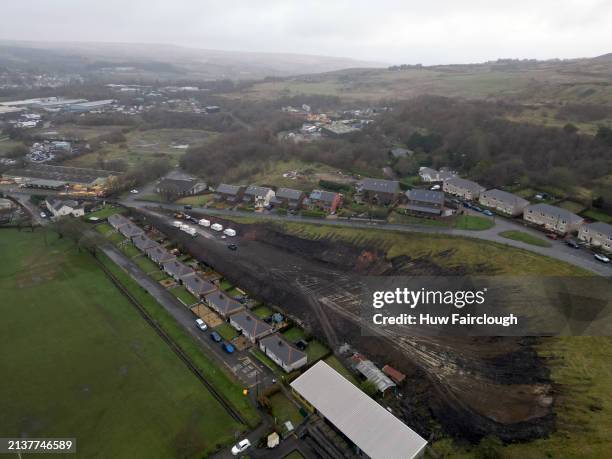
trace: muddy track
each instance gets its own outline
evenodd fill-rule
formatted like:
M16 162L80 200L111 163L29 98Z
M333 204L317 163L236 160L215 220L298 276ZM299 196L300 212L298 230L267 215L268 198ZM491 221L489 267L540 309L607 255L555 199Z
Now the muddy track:
M377 328L371 331L376 337L363 337L361 327L370 325L360 319L356 299L360 274L394 272L394 262L372 247L357 247L335 241L308 241L284 234L263 225L246 225L240 228L240 249L235 252L228 251L221 241L202 237L193 239L169 225L169 219L150 215L149 220L200 259L211 265L236 283L263 300L277 305L337 350L340 344L346 343L369 356L380 365L388 363L405 372L409 377L406 384L422 388L423 397L402 399L407 423L427 437L431 432L427 416L442 426L446 432L473 440L492 434L508 441L520 441L545 436L554 429L553 400L548 370L532 349L533 339L503 338L405 337ZM420 273L436 268L425 260L404 264ZM417 421L414 411L427 414Z

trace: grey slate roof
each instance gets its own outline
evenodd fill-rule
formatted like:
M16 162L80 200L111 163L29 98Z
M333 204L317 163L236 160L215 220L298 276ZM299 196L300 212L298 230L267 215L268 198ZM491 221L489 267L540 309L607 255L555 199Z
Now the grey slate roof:
M158 246L158 243L156 242L144 235L140 235L133 238L132 242L139 250L143 252L150 248Z
M216 188L216 193L224 194L229 195L234 195L232 196L238 195L243 187L244 186L237 185L221 184Z
M277 333L261 339L259 343L281 360L284 364L291 365L302 359L307 354L297 349L283 339L282 335Z
M337 195L337 193L321 190L313 190L310 195L309 198L311 200L321 201L326 202L331 204L333 202Z
M250 196L256 197L257 196L266 196L271 190L270 188L253 185L250 185L246 190L244 194Z
M367 191L387 193L398 193L400 189L398 181L394 181L378 179L367 178L361 181L361 188L363 191Z
M146 250L147 256L157 263L164 263L172 260L177 258L161 246L157 246Z
M130 238L144 234L144 231L140 228L132 223L128 223L128 224L122 226L118 228L119 232L125 236L126 237Z
M569 223L575 223L583 220L583 218L565 209L554 206L547 204L541 203L528 206L525 208L525 212L540 212L547 216L551 218L555 218L564 220Z
M107 219L111 226L118 228L117 227L130 223L130 220L120 214L114 214L110 216Z
M177 260L171 260L163 263L163 268L167 273L176 278L181 278L186 275L192 274L195 272L192 268Z
M277 192L276 193L276 198L281 199L295 200L299 200L303 193L302 191L288 188L279 188Z
M413 155L415 153L414 152L408 149L397 147L390 150L391 155L396 158L399 158Z
M496 189L491 189L483 192L481 197L487 198L490 197L498 200L506 204L517 206L526 206L530 202L516 195L502 190Z
M220 291L216 291L205 295L205 299L212 307L218 311L221 315L226 316L235 312L242 310L243 308L242 304Z
M198 296L207 294L213 292L217 289L215 285L201 278L196 274L192 275L188 275L181 278L186 287L193 293Z
M605 235L612 238L612 225L606 223L600 222L593 222L595 223L588 224L588 229Z
M475 182L465 179L458 177L453 177L446 180L447 184L473 192L481 192L485 188Z
M74 209L79 207L79 205L77 201L71 200L64 200L51 198L51 199L46 201L51 205L51 207L57 211L58 211L64 206L70 207L70 208Z
M256 338L269 334L274 328L273 326L263 321L253 314L247 311L241 311L231 316L230 320L235 323L251 337Z
M444 203L444 192L440 191L436 191L420 189L413 189L406 192L406 195L409 200L434 204L442 206Z

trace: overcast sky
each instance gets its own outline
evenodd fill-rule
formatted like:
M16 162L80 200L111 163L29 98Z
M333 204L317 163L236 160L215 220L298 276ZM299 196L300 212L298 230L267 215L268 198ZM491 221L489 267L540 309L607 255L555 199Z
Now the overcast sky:
M0 4L0 38L20 40L86 41L178 44L198 48L245 51L284 52L339 56L389 63L422 63L426 64L479 62L503 57L518 58L561 58L594 56L612 52L612 0L299 0L24 0L2 0Z

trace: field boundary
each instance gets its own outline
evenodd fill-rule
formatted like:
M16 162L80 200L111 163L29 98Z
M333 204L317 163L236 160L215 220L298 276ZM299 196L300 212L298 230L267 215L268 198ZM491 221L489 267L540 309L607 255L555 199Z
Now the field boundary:
M145 320L188 368L209 391L212 395L230 415L233 419L242 424L248 427L248 423L243 417L207 379L185 352L181 348L149 314L146 310L121 282L115 277L101 261L96 258L97 263L109 279L129 301L138 311Z

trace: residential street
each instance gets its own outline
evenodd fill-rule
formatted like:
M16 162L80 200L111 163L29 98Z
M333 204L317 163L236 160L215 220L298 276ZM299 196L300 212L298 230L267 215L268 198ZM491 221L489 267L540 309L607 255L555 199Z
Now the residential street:
M138 266L115 247L109 244L100 247L104 253L127 272L144 289L156 299L190 334L203 348L208 355L212 355L217 361L224 365L248 388L255 388L258 383L261 389L272 384L273 374L269 369L260 363L246 351L229 354L223 351L221 347L210 339L208 332L203 332L195 326L195 317L187 308L162 286L144 273Z
M302 222L323 225L359 228L376 229L387 231L414 232L437 234L447 234L451 236L459 236L485 240L523 249L569 263L599 275L608 277L612 275L612 266L597 262L590 251L585 249L576 250L568 246L562 241L551 241L551 247L540 247L501 237L499 233L512 230L519 231L543 238L543 233L520 223L503 217L495 217L495 226L487 230L477 231L430 226L381 223L351 220L309 218L297 216L280 216L273 214L267 214L221 209L198 208L194 206L193 210L214 216L240 216L285 221ZM120 202L125 206L142 209L148 207L152 208L161 206L166 209L182 211L184 206L173 204L160 204L137 200L133 196Z

